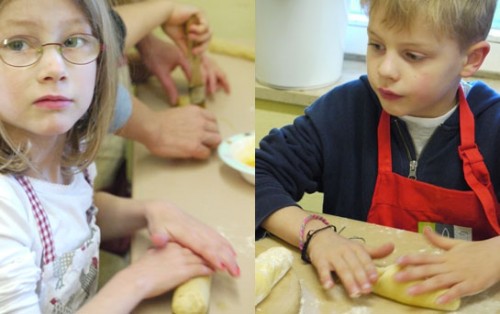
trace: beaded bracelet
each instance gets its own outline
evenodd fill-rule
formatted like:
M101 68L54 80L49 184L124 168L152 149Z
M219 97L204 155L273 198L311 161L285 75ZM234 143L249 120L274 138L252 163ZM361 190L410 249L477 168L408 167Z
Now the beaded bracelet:
M310 230L307 234L307 238L301 250L301 258L304 262L308 263L312 263L311 262L310 258L307 252L308 247L311 240L316 234L320 232L331 228L332 229L333 229L335 233L337 231L336 226L332 225L328 225L324 227L319 229L314 230Z
M299 237L299 250L302 250L304 245L304 236L305 228L306 224L310 222L312 220L318 220L322 222L326 225L327 225L331 224L323 217L319 215L315 214L311 214L305 218L300 228Z

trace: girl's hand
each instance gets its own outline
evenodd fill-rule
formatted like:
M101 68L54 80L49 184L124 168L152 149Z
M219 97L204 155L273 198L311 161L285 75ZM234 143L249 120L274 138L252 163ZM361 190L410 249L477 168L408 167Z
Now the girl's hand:
M181 49L185 53L187 53L188 48L187 40L190 39L195 43L192 52L194 55L200 54L208 49L209 42L212 36L208 21L204 13L200 11L200 9L194 6L181 4L176 4L168 20L162 26L164 31ZM188 31L188 38L186 37L185 25L189 19L189 18L194 15L198 18L198 24L192 24Z
M236 260L236 253L227 239L210 227L192 217L169 202L163 201L150 201L146 203L145 213L149 231L153 245L158 248L165 246L169 242L176 242L204 258L210 266L215 270L227 271L231 276L239 276L240 270Z
M326 230L317 234L311 241L309 245L309 256L317 272L322 285L326 289L330 289L334 284L331 275L332 270L336 272L351 297L357 297L363 294L367 294L371 292L372 284L376 282L378 278L378 274L372 259L381 258L390 254L394 250L394 245L390 243L385 244L377 248L369 248L355 240L350 240L343 237L334 232Z
M492 286L500 280L500 255L498 251L500 244L500 236L486 240L473 242L453 239L440 236L428 228L424 229L424 235L431 244L445 251L441 254L417 254L400 257L398 264L405 268L395 275L395 279L403 282L415 280L424 280L421 284L412 285L407 293L415 295L440 289L450 289L436 301L441 304L447 303L462 297L476 294Z
M211 275L213 271L200 256L196 255L190 250L181 246L176 243L170 243L162 248L152 249L148 250L144 256L124 270L128 272L134 278L140 281L145 294L144 298L149 298L157 296L171 290L190 279L198 276Z

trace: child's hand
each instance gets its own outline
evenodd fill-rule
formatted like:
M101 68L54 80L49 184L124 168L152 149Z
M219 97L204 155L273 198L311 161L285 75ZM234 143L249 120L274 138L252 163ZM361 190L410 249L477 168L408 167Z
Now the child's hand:
M236 259L236 254L229 241L222 236L212 228L197 220L178 208L174 205L165 201L151 201L146 203L146 218L152 242L155 247L162 247L173 241L178 243L204 258L213 269L218 270L226 271L233 276L239 276L240 271Z
M372 284L376 282L378 278L378 274L372 259L381 258L390 254L394 248L393 244L389 243L383 245L377 248L368 248L361 243L355 240L349 240L333 232L328 231L324 231L317 234L311 241L309 245L309 255L312 263L315 267L322 285L326 290L334 286L331 274L332 270L336 272L350 296L357 297L363 294L367 294L371 292Z
M500 236L488 240L472 242L441 237L426 227L424 234L428 241L435 246L444 250L444 254L419 254L404 256L398 260L398 264L406 268L395 275L396 280L402 281L425 280L420 284L416 284L409 289L408 293L415 295L430 291L449 288L449 291L442 295L436 302L444 304L464 296L474 295L492 286L500 280L500 255L498 251L500 243Z
M200 54L208 49L209 42L212 36L208 21L204 13L194 6L182 4L176 4L174 9L171 14L169 19L162 25L164 31L181 49L185 54L188 48L185 25L191 16L196 15L198 22L197 24L192 24L188 31L188 36L195 44L192 53L196 55Z
M148 250L145 255L126 269L134 278L138 278L142 284L145 294L144 298L154 297L169 291L188 280L199 276L210 275L213 271L205 262L202 258L195 254L190 250L181 246L176 243L170 243L162 248Z

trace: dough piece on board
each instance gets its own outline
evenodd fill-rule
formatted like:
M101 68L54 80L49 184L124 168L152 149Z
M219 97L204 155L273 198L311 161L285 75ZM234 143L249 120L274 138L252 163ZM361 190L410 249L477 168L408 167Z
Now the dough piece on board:
M273 314L277 313L282 314L297 314L301 313L302 299L302 291L299 279L293 268L292 267L274 287L267 297L255 306L255 314Z
M276 284L288 271L291 267L293 259L292 253L287 249L283 247L273 247L260 254L255 261L255 305L259 304L262 300L266 298L272 289Z
M394 280L394 275L401 269L396 263L387 267L378 268L379 278L377 282L373 287L373 292L383 297L397 301L401 303L438 310L451 311L457 310L460 305L460 300L456 300L450 303L444 304L438 304L435 302L439 296L443 294L446 290L441 290L414 296L408 295L406 292L410 286L414 285L417 281L401 283Z
M204 314L208 312L209 306L211 276L200 276L192 279L181 285L175 289L172 300L172 312L176 314Z

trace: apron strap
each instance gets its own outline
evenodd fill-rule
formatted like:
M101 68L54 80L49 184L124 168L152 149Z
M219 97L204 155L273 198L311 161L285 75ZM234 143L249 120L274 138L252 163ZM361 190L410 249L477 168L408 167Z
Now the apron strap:
M463 162L463 168L465 180L479 199L482 205L488 221L497 234L500 234L500 228L497 215L497 210L498 204L491 182L488 169L487 169L482 156L475 142L475 130L474 117L469 107L461 86L459 87L459 107L461 144L458 148L459 155Z
M42 265L45 265L55 260L55 255L54 242L51 227L46 213L42 205L37 196L33 187L28 178L24 176L16 176L16 178L27 194L29 199L36 222L41 239L43 248L42 259Z
M392 159L391 150L390 127L390 115L382 109L378 126L377 134L378 136L378 163L379 171L381 172L392 173Z

